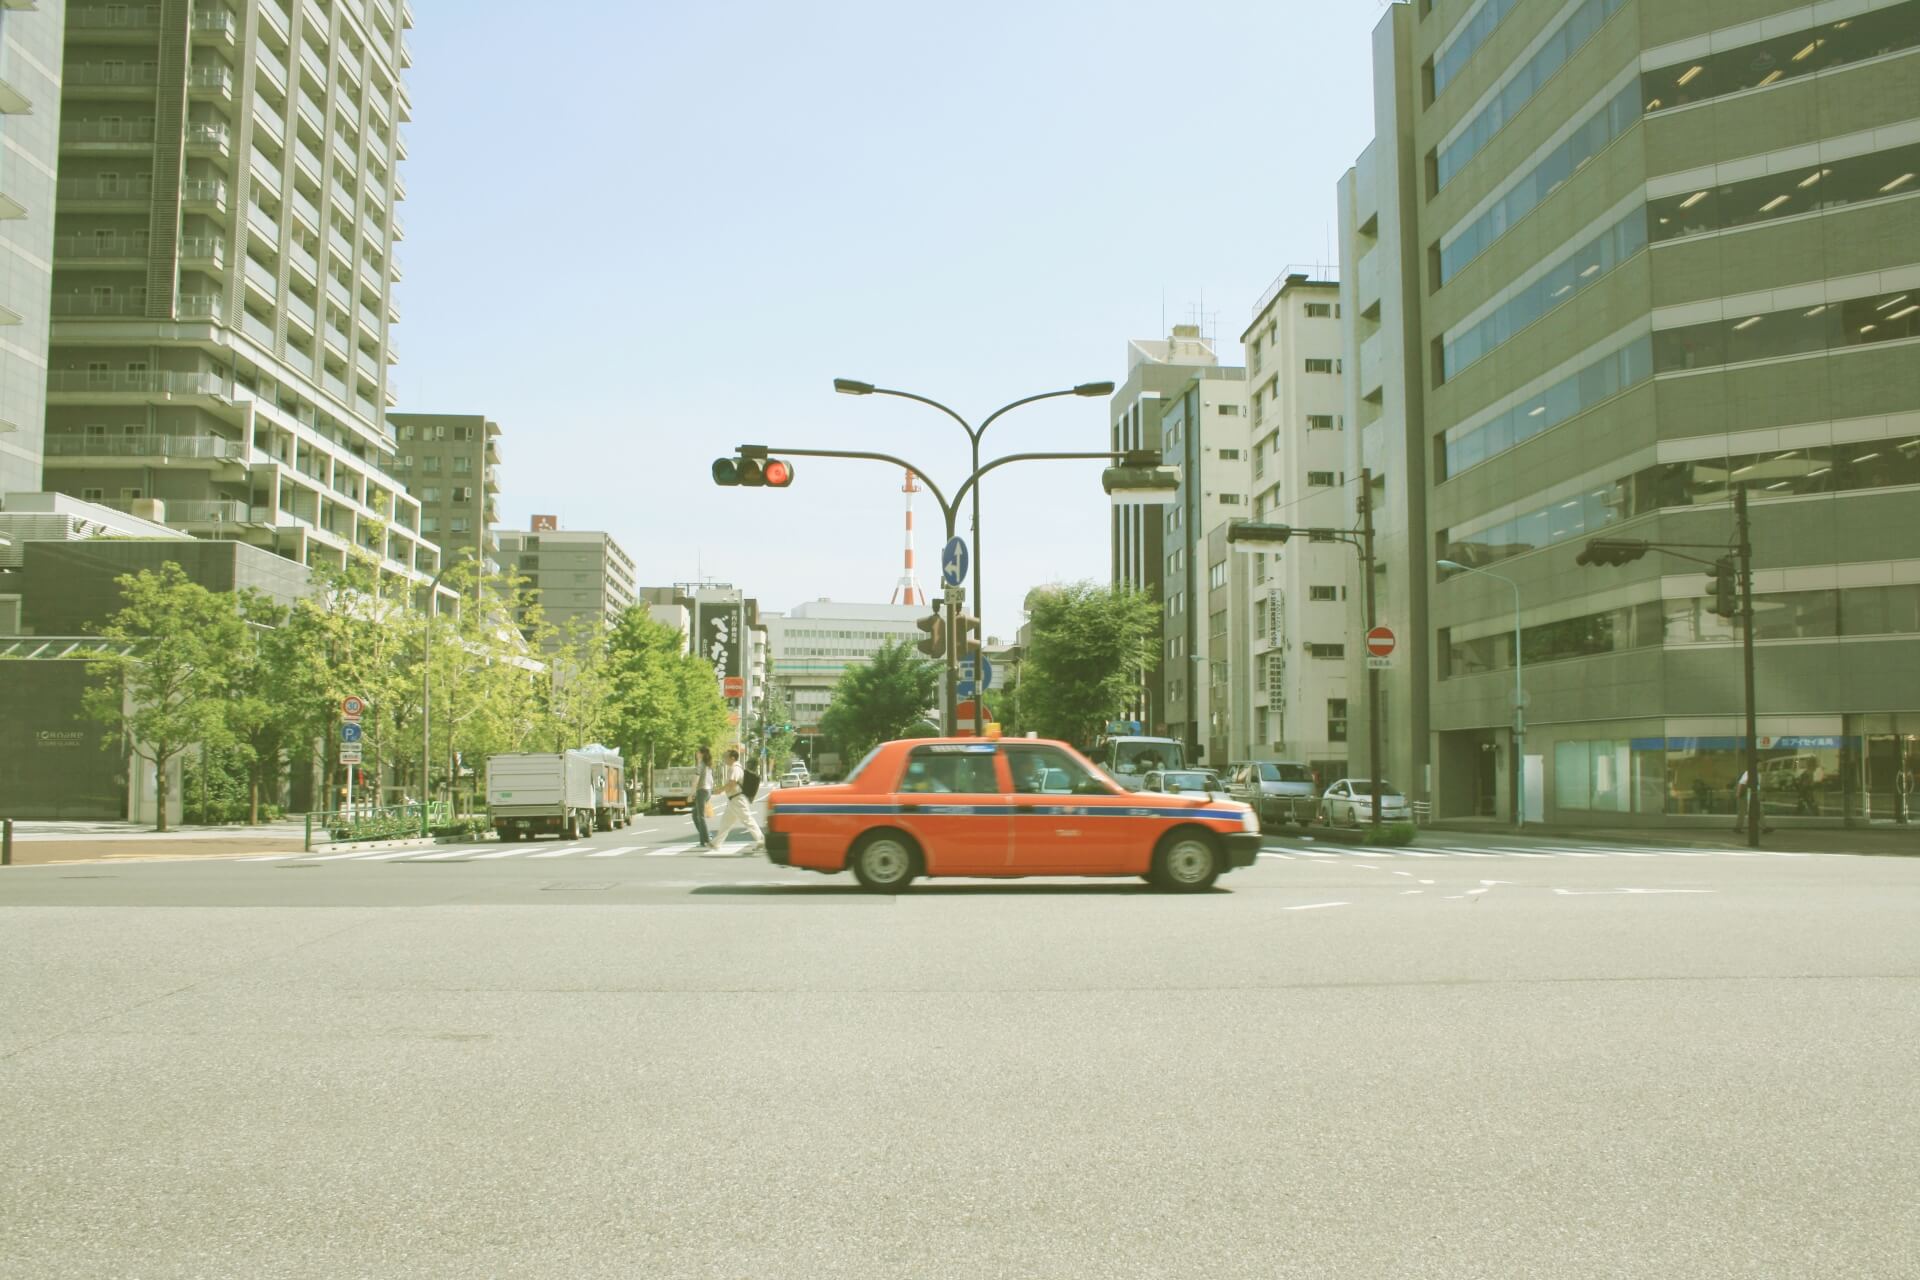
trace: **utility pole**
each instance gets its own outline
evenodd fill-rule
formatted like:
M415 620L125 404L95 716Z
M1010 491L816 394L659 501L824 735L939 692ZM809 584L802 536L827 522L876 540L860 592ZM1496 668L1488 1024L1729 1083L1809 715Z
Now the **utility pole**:
M1734 492L1738 565L1741 587L1741 597L1748 813L1746 826L1748 847L1759 849L1761 842L1763 800L1761 794L1757 734L1754 638L1755 610L1747 487L1741 484Z
M1377 625L1374 556L1374 524L1371 503L1371 469L1363 467L1360 473L1359 513L1362 519L1362 539L1361 552L1366 632L1370 634ZM1370 663L1367 671L1369 724L1369 765L1371 796L1371 824L1377 828L1381 822L1381 729L1379 668Z

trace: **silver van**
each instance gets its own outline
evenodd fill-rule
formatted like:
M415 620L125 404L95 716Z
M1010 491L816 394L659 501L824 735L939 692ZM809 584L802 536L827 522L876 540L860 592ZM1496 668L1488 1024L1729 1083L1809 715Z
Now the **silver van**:
M1263 830L1288 824L1305 825L1312 821L1316 812L1317 790L1311 770L1303 764L1286 761L1240 761L1229 766L1228 792L1231 797L1251 806L1259 817Z

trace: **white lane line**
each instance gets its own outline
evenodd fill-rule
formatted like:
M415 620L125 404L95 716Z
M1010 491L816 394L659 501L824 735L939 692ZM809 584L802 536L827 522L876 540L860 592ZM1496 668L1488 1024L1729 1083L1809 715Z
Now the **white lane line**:
M592 852L586 856L597 858L617 857L634 851L641 846L619 846L614 848Z
M1489 858L1503 856L1502 854L1489 852L1482 850L1450 847L1443 850L1449 854L1455 856Z
M1290 849L1289 852L1308 858L1319 859L1337 859L1340 855L1330 852L1302 849Z
M676 856L701 851L701 846L696 842L691 842L687 844L658 849L650 850L646 856L653 857Z
M1257 856L1264 858L1270 858L1278 860L1292 860L1287 854L1274 851L1261 850Z
M536 853L530 853L529 858L551 858L567 856L592 847L584 843L573 843Z
M1449 856L1446 852L1422 848L1418 849L1407 847L1403 847L1394 851L1400 856L1424 858L1444 858Z
M1376 858L1383 859L1392 857L1394 855L1376 851L1357 848L1347 850L1349 856L1369 858Z
M1352 905L1347 902L1325 902L1321 903L1306 904L1291 906L1283 908L1290 911L1309 910Z

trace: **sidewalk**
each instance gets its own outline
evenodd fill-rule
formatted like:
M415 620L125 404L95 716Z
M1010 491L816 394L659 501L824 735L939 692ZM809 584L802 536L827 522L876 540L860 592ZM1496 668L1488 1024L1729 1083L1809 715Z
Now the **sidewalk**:
M285 820L252 826L185 826L161 834L145 823L78 821L17 821L14 825L13 864L18 866L47 865L100 860L126 861L298 852L304 845L304 820Z
M1746 847L1746 834L1727 826L1582 827L1528 823L1521 834L1509 823L1470 819L1436 819L1421 825L1422 833L1497 835L1519 838L1545 838L1606 843L1655 843L1686 847L1737 849ZM1761 848L1790 852L1863 854L1894 856L1920 856L1920 822L1906 826L1884 825L1856 828L1774 826L1763 829Z

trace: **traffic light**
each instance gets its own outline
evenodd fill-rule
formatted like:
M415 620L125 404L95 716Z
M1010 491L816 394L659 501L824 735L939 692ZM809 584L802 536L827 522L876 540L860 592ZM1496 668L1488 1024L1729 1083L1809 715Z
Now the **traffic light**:
M1648 544L1643 540L1595 538L1588 541L1583 549L1576 555L1576 563L1587 566L1600 565L1622 565L1642 558L1649 549Z
M920 652L934 658L944 658L946 654L946 630L945 621L941 615L936 612L918 620L916 626L926 634L926 638L916 644Z
M1713 571L1708 575L1708 586L1713 601L1708 605L1709 612L1728 619L1738 616L1738 574L1736 558L1730 556L1724 556L1716 560Z
M954 653L958 666L971 671L973 663L981 648L979 633L979 619L967 613L957 613L953 620L953 637Z
M762 446L741 446L734 457L716 459L711 467L714 484L722 486L768 487L790 487L794 477L794 465L785 460L768 458L766 448Z

